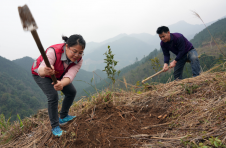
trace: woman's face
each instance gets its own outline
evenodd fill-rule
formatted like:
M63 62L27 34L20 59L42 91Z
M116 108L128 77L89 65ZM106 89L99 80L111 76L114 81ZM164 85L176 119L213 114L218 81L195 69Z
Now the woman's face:
M68 44L66 44L66 54L69 59L73 62L74 62L80 58L82 57L84 49L83 49L81 45L75 45L71 47L68 46Z

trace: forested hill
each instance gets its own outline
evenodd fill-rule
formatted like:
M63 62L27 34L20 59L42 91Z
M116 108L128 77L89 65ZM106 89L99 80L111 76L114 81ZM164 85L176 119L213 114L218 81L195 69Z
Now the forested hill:
M217 63L223 62L222 61L222 56L220 57L219 58L220 52L216 45L212 39L211 45L209 42L211 41L211 37L206 28L204 30L196 34L194 38L191 41L193 45L197 50L200 56L199 60L203 71L205 71L209 69L215 65ZM164 63L163 62L163 54L161 50L162 49L158 50L158 55L155 55L156 59L152 58L154 53L151 53L144 63L140 64L140 65L135 67L123 75L126 78L127 82L135 85L137 81L141 81L147 77L152 75L158 71L162 69ZM223 53L226 53L226 48L224 47L224 43L226 40L226 18L219 20L208 27L208 28L213 36L216 40L219 46ZM173 75L173 70L169 71L161 74L162 75L157 76L150 81L146 81L149 82L159 82L164 83L168 81L169 80L174 80ZM191 68L189 63L188 62L185 66L183 73L183 78L187 78L192 76ZM175 58L174 54L171 53L171 61ZM122 87L122 83L118 86ZM152 61L149 59L153 59ZM158 61L155 60L158 59Z
M226 40L226 18L222 18L224 19L219 20L211 25L207 27L209 29L207 30L207 29L202 30L202 31L195 35L195 36L191 41L191 43L195 46L193 47L199 48L205 46L211 41L211 37L209 33L211 33L214 38L219 42L217 43L224 43ZM209 30L209 31L210 32L207 31Z
M90 81L93 77L94 74L95 76L93 82L97 83L100 82L100 78L103 79L104 79L108 76L104 72L98 69L94 71L96 73L86 71L82 69L80 69L72 83L73 83L78 93L82 91L91 85L87 84L91 82ZM19 59L13 60L13 61L17 66L18 64L18 68L22 70L20 71L26 71L28 73L28 77L29 77L34 81L30 73L31 73L31 67L34 61L35 60L29 57L24 57ZM34 86L37 86L35 83ZM41 92L40 92L40 93L44 94Z
M18 65L23 69L24 69L29 73L31 73L31 68L34 61L35 60L30 57L26 57L28 56L22 58L14 60L13 61L14 63ZM94 73L93 72L89 72L82 69L80 69L75 78L73 82L76 86L79 80L80 81L86 81L92 79ZM95 73L101 77L102 79L106 78L106 73L105 73L102 71L98 69L94 71L96 72ZM100 78L96 78L95 80L98 84Z
M123 81L123 77L130 73L139 77L142 77L142 75L138 75L138 73L132 73L134 72L133 70L141 66L146 64L144 63L150 63L150 59L151 59L161 54L162 52L156 49L154 51L150 52L150 54L148 56L144 57L139 61L137 61L132 64L125 67L120 70L121 71L119 76L115 76L121 81ZM77 98L78 100L80 96L86 96L95 92L97 91L93 88L95 87L99 90L101 90L111 85L111 81L108 79L104 79L106 80L103 80L99 83L95 84L93 81L92 85L94 86L90 86L88 87L84 90L77 92ZM149 66L144 70L148 70L144 73L146 77L151 73L147 72L152 69L151 66ZM118 84L116 86L123 84L120 82L115 82ZM129 83L133 84L132 81L128 81ZM137 80L135 81L140 81L140 78L139 80L135 79ZM125 77L126 79L127 80L129 78ZM87 81L90 81L88 78ZM96 75L95 77L97 77Z
M156 49L147 56L131 65L127 66L121 70L120 76L118 78L121 82L116 82L116 86L119 88L123 88L126 86L122 83L124 81L123 77L125 77L126 81L131 84L135 85L138 84L140 85L142 80L156 73L156 72L161 70L163 66L163 54L160 48L159 50ZM211 38L207 30L206 29L196 34L194 38L191 41L201 57L200 58L200 63L203 70L204 72L212 67L217 63L222 62L222 56L220 60L219 57L220 52L216 45L215 45L213 41L210 45ZM226 18L224 18L214 23L208 27L208 28L212 34L219 44L220 49L225 53L226 53L226 49L222 43L226 41L226 28L224 24L226 24ZM164 83L171 80L171 81L174 80L173 75L173 70L170 70L169 72L163 73L158 76L155 77L151 80L147 81L148 83L153 82L159 82ZM183 76L183 78L187 78L192 76L192 74L190 64L187 63L184 69ZM102 89L108 86L103 80L102 82L96 85L97 89L101 90ZM86 92L91 93L95 92L96 90L92 87L86 88ZM153 64L150 59L154 59L155 57L157 58L153 61L157 61L156 62L154 67ZM175 57L174 54L171 54L171 57L172 61ZM87 93L83 92L82 91L80 95L87 95ZM151 52L154 49L150 49Z
M31 68L34 61L35 60L30 57L26 56L27 57L24 57L20 59L13 60L14 64L15 63L24 69L28 72L30 73L31 72Z
M10 115L15 121L17 112L22 118L28 116L34 113L38 109L46 107L45 105L47 102L46 97L34 81L31 76L30 69L33 62L33 59L29 57L26 57L12 61L10 61L4 58L0 57L0 78L0 113L2 113L8 118ZM135 63L125 67L121 71L120 76L117 78L122 82L124 76L127 82L134 85L151 75L155 73L162 68L163 64L163 55L161 50L157 50L150 49L150 54L139 61L136 61ZM218 55L220 51L215 49L216 47L214 43L210 44L211 38L207 30L205 29L196 35L191 41L201 56L200 61L202 67L204 71L215 65L219 61L217 56L214 57L210 55ZM88 95L97 91L92 87L88 87L91 80L94 76L93 86L95 86L100 90L106 88L109 84L102 80L98 85L97 83L101 79L93 73L81 69L73 82L77 90L77 100L81 96ZM220 46L224 52L226 51L224 46L221 43L226 41L226 27L223 25L226 23L226 19L221 19L208 27L208 28ZM160 82L165 83L172 76L173 70L162 74L147 82ZM187 64L184 71L184 78L191 76L191 71L190 66L191 65ZM156 56L159 61L157 68L154 69L150 59L154 59ZM100 69L95 72L104 79L106 76ZM121 82L117 82L116 86L119 88L123 88L126 86ZM174 57L171 53L171 59L174 59ZM139 54L144 55L143 52ZM88 83L84 83L85 80Z
M0 56L0 70L1 68L0 75L0 108L0 113L3 113L8 119L11 115L11 120L15 120L18 113L22 119L23 118L32 114L36 113L37 110L41 108L45 108L46 106L46 98L39 87L37 85L32 78L30 74L26 70L15 64L15 63Z

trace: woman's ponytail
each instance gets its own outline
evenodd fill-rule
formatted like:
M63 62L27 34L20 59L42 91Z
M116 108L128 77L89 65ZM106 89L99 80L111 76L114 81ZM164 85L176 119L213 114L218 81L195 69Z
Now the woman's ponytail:
M64 36L62 36L62 38L65 42L66 43L67 43L68 37Z

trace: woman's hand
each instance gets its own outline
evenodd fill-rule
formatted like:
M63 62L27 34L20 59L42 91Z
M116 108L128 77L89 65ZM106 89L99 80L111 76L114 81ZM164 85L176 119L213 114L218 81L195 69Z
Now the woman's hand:
M64 85L63 84L61 81L57 80L57 84L55 84L52 82L53 86L54 84L54 89L57 91L59 91L63 90Z
M53 65L51 65L51 68L50 68L46 66L44 67L44 71L46 76L47 75L50 76L55 74L54 66ZM52 68L52 69L51 69Z
M63 87L68 85L69 83L70 85L70 78L66 77L64 78L60 80L62 81L57 80L57 84L55 84L52 82L53 86L54 85L54 89L57 91L59 91L63 90Z

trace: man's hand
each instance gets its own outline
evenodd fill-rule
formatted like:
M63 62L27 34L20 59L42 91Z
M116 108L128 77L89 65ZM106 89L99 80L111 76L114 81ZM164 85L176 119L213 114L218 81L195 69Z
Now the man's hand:
M173 60L175 61L171 62L169 67L172 68L176 66L177 61Z
M59 91L63 90L63 86L64 87L62 82L58 80L57 79L57 84L55 84L52 82L53 86L54 84L54 89L57 91Z
M55 74L54 66L52 65L51 64L52 69L46 66L45 65L44 71L46 75L50 76Z
M167 63L165 63L163 67L164 71L164 72L168 71L169 68Z

